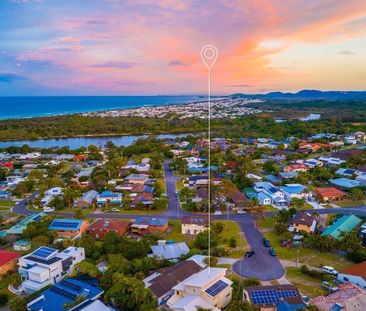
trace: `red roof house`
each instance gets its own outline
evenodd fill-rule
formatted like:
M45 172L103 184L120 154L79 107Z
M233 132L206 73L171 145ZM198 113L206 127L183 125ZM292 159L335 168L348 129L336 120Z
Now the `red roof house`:
M16 252L15 252L0 250L0 277L10 271L14 271L17 265L17 260L19 256L20 255Z

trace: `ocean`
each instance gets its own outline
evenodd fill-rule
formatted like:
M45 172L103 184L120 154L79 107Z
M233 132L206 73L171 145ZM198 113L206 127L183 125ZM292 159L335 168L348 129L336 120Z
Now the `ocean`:
M33 97L0 97L0 119L26 118L33 117L58 115L109 110L134 108L148 106L160 106L165 105L187 103L187 102L204 100L206 96L190 95L188 96L55 96Z

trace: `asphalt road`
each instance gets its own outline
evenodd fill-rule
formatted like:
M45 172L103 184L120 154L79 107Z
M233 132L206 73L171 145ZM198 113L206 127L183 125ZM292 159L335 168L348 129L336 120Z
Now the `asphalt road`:
M250 215L248 215L249 219L245 222L238 222L242 232L243 232L247 241L251 248L255 253L251 258L244 258L234 263L233 270L239 275L243 277L252 277L257 278L263 281L267 281L277 279L283 276L285 271L278 258L270 255L269 253L269 249L263 245L263 235L256 227L255 222L252 220Z
M263 242L263 236L260 231L256 228L255 223L250 214L230 214L228 215L211 215L212 219L232 220L238 223L251 249L255 251L255 255L250 258L238 260L233 266L233 270L239 275L245 277L254 277L264 281L276 279L282 277L284 273L284 269L277 257L270 256L268 252L269 248L264 247ZM166 190L168 201L168 206L167 210L159 214L149 215L167 219L180 219L185 215L195 215L181 209L180 203L176 195L176 182L178 179L173 173L169 166L171 160L165 160L163 165L166 183ZM310 211L320 214L352 214L366 217L366 206L355 208L334 208L314 209ZM12 210L15 214L28 215L34 212L27 209L28 201L36 197L39 191L35 191L32 195L16 204ZM134 219L142 215L140 214L126 214L105 213L101 214L87 214L87 218L127 218ZM54 212L53 214L69 217L73 215L70 213ZM277 212L266 212L265 216L271 216Z

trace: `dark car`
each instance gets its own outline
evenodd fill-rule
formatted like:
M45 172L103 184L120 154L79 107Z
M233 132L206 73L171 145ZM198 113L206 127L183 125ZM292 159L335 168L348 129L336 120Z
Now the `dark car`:
M292 241L290 240L282 240L280 245L282 246L280 247L287 247L291 246Z
M265 247L271 247L271 243L270 242L267 238L263 238L263 243Z
M277 256L277 255L276 251L272 248L269 250L269 254L272 256Z
M246 258L248 258L252 257L255 253L255 251L247 251L245 255Z

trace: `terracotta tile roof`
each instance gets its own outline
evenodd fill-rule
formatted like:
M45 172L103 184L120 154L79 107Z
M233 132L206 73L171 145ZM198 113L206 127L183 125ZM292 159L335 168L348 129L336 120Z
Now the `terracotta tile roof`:
M324 197L341 197L346 196L346 193L333 187L328 187L326 188L316 188L315 191L320 195Z
M366 291L355 285L349 282L337 286L340 289L336 292L326 296L320 296L310 300L310 303L316 306L321 310L327 311L331 311L333 306L336 304L338 304L343 307L345 311L358 310L365 310L361 308L346 308L346 304L349 306L347 303L349 301L356 298L361 300L365 303L366 295Z
M19 254L17 252L13 252L0 250L0 267L1 267L6 264L19 257Z
M99 229L97 230L104 229L110 231L118 231L123 229L127 229L130 226L131 222L123 221L119 221L103 219L97 219L89 226L88 230L92 230Z
M169 291L176 285L202 269L195 261L191 260L187 260L179 263L169 268L157 277L151 280L152 285L149 287L150 289L156 297L160 297Z
M341 273L346 274L352 275L359 276L366 280L366 261L363 262L355 265L342 271Z

